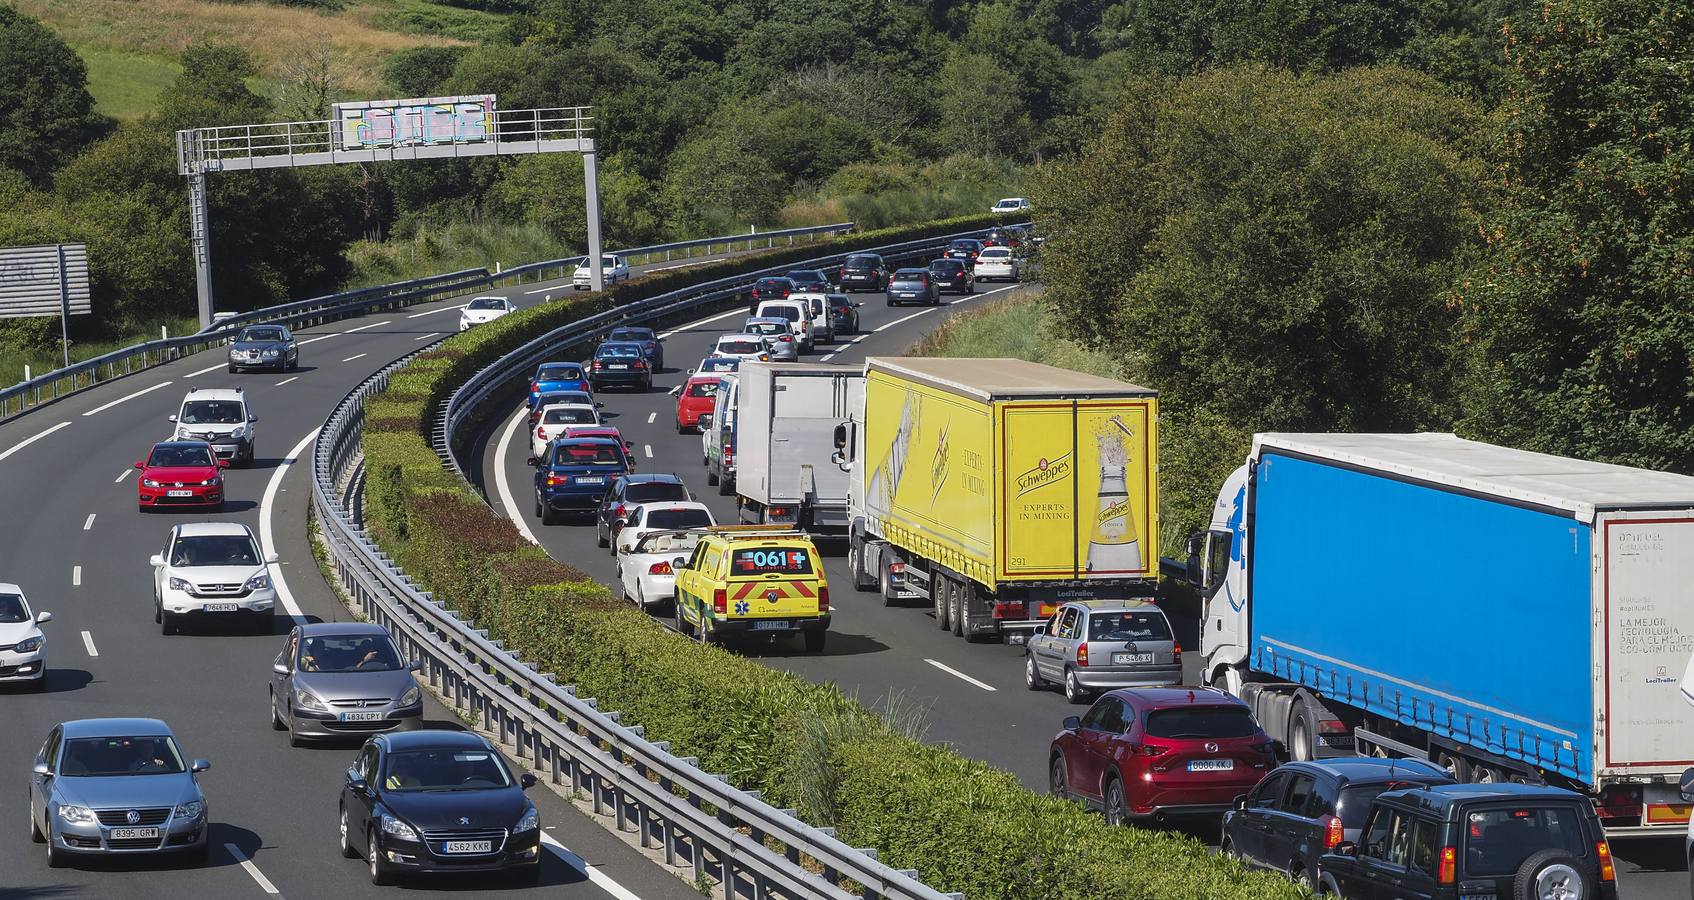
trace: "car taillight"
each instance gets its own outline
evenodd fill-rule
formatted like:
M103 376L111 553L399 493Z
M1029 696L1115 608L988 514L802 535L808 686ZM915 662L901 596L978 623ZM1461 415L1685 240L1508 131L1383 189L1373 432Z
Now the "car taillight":
M818 589L818 612L822 614L830 611L829 596L828 588L825 586Z
M537 427L535 435L538 439L545 440L547 437L544 427Z
M1089 649L1087 641L1078 645L1077 654L1077 665L1081 667L1087 667L1089 664Z
M1179 659L1183 652L1183 648L1179 640L1173 640L1173 657Z
M1441 848L1438 862L1437 883L1443 885L1452 885L1456 880L1456 848L1451 846Z
M649 569L649 574L656 575L672 575L672 570L671 565L667 562L660 561L651 565Z
M794 339L792 335L785 334L780 336L779 341L787 343L792 343Z
M714 591L713 602L714 613L721 615L727 613L727 590L720 588Z
M633 368L640 370L644 370L648 367L646 361L638 359L632 362Z
M533 394L539 392L539 382L532 382L530 388L530 392Z
M1601 881L1606 882L1616 881L1615 869L1608 841L1601 840L1596 843L1596 851L1600 866L1599 876Z
M1325 850L1332 849L1344 840L1344 827L1342 821L1334 815L1325 815L1320 821L1324 834L1324 846Z
M591 363L591 369L596 371L601 369L601 362L597 359Z
M787 516L791 511L785 507L772 507L770 510L770 515L778 517Z
M1134 751L1137 755L1147 757L1153 757L1161 755L1167 752L1169 748L1162 746L1141 744L1135 746Z
M564 485L569 483L569 476L562 474L549 474L546 483L550 486Z

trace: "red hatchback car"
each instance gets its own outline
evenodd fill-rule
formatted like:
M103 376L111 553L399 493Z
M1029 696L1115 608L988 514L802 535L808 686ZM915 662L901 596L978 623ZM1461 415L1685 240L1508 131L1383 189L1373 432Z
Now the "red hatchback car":
M1068 717L1060 734L1052 741L1049 766L1050 788L1054 795L1079 799L1092 808L1102 809L1109 823L1120 824L1130 820L1196 815L1215 816L1229 808L1234 798L1251 790L1277 763L1272 739L1258 726L1244 702L1218 689L1198 688L1126 688L1105 693L1082 717Z
M221 511L224 500L224 482L221 470L229 465L229 459L218 459L209 443L202 441L171 441L155 444L147 458L136 462L135 467L141 470L138 488L138 504L141 511L167 506L208 506Z
M678 389L675 419L678 433L684 433L689 430L698 428L700 415L714 412L717 392L721 380L715 376L703 375L693 375Z

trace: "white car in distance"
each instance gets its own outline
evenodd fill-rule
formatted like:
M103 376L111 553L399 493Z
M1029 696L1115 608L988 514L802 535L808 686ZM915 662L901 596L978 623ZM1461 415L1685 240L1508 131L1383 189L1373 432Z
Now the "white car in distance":
M633 540L620 540L617 547L616 566L618 581L623 597L647 611L664 612L675 601L675 573L678 558L685 560L693 553L702 530L649 530Z
M516 306L508 298L497 296L480 296L472 299L461 311L459 330L463 332L475 325L486 324L517 310Z
M767 337L757 334L740 333L719 336L711 355L725 357L735 357L745 360L768 361L772 356Z
M31 690L42 691L46 686L45 635L39 626L53 619L51 612L33 612L19 585L0 582L0 685L27 683Z
M982 250L976 261L974 269L974 280L978 282L996 280L1019 281L1021 276L1021 263L1011 248L1002 246L991 246Z
M603 424L598 411L592 404L566 403L562 404L551 404L543 408L535 428L531 435L531 456L540 458L545 454L547 445L554 439L564 435L565 431L572 426L597 426Z
M602 272L603 282L607 287L630 278L630 271L627 261L618 254L602 254ZM592 269L586 256L583 262L578 265L573 274L572 285L574 290L584 290L592 288Z
M1011 198L1004 198L996 202L989 211L993 213L1013 213L1030 210L1031 206L1030 202L1024 198L1015 197Z

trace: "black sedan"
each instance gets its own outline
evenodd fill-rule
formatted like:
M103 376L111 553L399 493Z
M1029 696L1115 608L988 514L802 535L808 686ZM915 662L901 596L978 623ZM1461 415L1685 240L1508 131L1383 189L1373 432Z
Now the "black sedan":
M757 280L750 291L752 313L756 313L759 304L765 300L785 299L797 289L793 281L785 277L764 277Z
M383 885L403 873L509 870L529 881L539 877L540 829L537 809L522 792L537 781L529 772L516 777L493 745L484 738L466 731L425 730L379 735L366 742L349 770L341 793L339 818L340 848L345 858L365 858L373 884Z
M975 239L956 239L950 243L944 255L947 258L964 261L967 266L973 265L976 259L984 248L983 242Z
M876 254L852 254L844 260L839 278L841 289L850 292L865 290L876 291L883 290L886 286L889 269L883 258Z
M655 372L661 371L664 367L664 353L663 342L650 327L617 327L610 332L605 340L617 342L633 342L641 345Z
M650 362L642 345L635 342L609 341L599 346L588 366L588 374L592 390L597 391L612 385L631 387L644 391L651 390L654 367Z
M828 294L825 299L828 302L834 328L835 334L859 334L860 325L858 308L862 305L859 301L853 300L844 294Z
M290 330L283 325L263 324L248 326L242 329L230 343L228 353L228 371L232 373L251 368L269 368L281 371L298 367L299 347Z
M826 292L832 289L829 279L821 270L794 270L786 273L785 277L794 283L796 291L803 292Z
M930 273L937 286L938 291L945 292L949 291L966 294L974 293L974 279L972 270L962 261L955 259L939 259L932 262L929 267Z

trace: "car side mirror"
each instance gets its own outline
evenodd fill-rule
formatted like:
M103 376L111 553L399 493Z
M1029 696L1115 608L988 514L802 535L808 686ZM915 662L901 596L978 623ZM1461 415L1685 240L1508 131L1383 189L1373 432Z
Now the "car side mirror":
M1036 626L1033 633L1037 636L1044 636L1048 633L1047 624L1041 624Z
M134 468L139 469L145 469L145 461L141 460L137 460L134 464Z
M1205 535L1201 532L1195 532L1189 536L1187 543L1187 556L1185 564L1185 572L1187 580L1194 586L1199 587L1203 579L1202 562L1201 554Z
M289 674L290 670L287 664L283 663L273 663L273 673L279 675L285 675Z
M1342 841L1334 846L1330 852L1335 855L1347 857L1356 857L1358 852L1358 848L1356 843L1351 841Z
M1233 803L1234 808L1238 811L1244 811L1247 809L1248 799L1247 795L1239 795L1234 798Z
M260 418L255 414L249 414L247 421L250 423L256 423Z
M1069 731L1080 730L1080 717L1076 716L1068 716L1063 720L1062 725L1063 729Z
M160 554L156 554L151 556L149 561L151 566L156 568L165 566L166 565L164 557Z
M689 560L687 557L679 556L674 558L672 562L673 570L680 569L685 569L689 567Z
M194 773L199 773L207 771L211 768L211 762L203 758L193 760L190 766L190 771Z
M520 775L519 782L521 789L526 790L537 784L537 779L535 775L529 772L525 772Z
M174 423L178 421L178 415L172 414L167 417L167 420Z
M1680 780L1679 789L1681 796L1684 801L1694 802L1694 768L1688 768L1682 774Z
M668 393L672 396L680 396L683 386L681 385L677 385L671 389Z
M230 467L231 463L231 459L219 458L217 462L219 469L226 469Z
M421 660L412 660L407 665L407 670L414 673L421 672L423 667Z
M539 458L531 456L526 459L526 464L531 467L535 467L539 465Z
M33 765L32 771L34 775L44 777L51 777L51 771L49 766L44 762L38 762Z
M863 301L854 301L852 304L853 307L856 308L862 307L864 305Z
M53 620L53 613L46 611L41 611L36 614L35 620L37 624L43 624Z
M369 785L354 769L350 768L347 774L347 786L349 790L358 795L365 795L369 793Z
M695 374L698 369L691 368L686 371L687 375L691 376Z
M600 409L604 408L604 403L596 401L593 405L596 409Z

